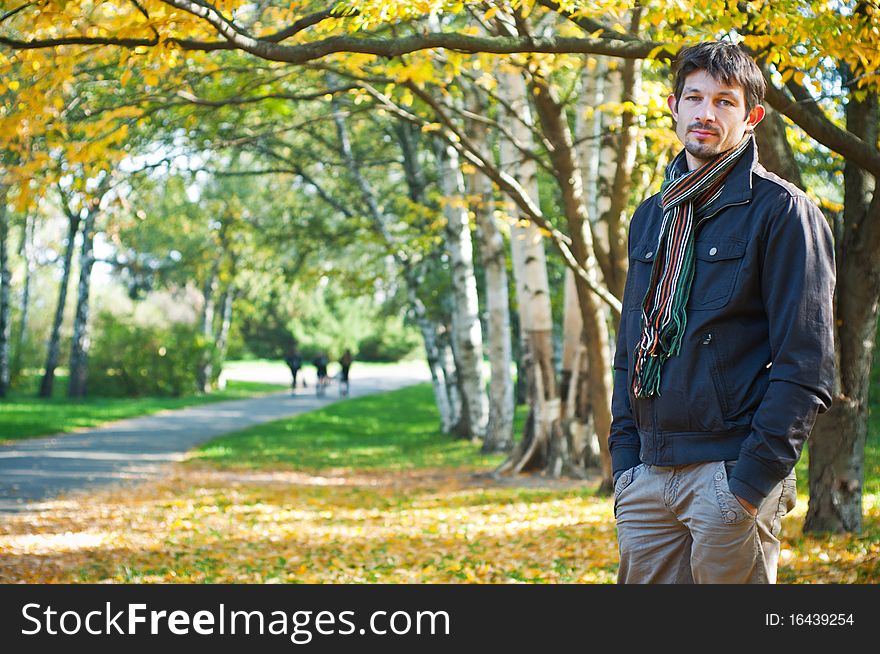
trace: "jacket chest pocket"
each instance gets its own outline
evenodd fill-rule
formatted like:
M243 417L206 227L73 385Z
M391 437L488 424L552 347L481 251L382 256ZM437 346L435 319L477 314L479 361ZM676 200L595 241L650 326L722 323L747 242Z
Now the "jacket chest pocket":
M629 262L629 268L626 281L626 287L624 297L624 310L630 310L642 307L644 299L651 277L657 247L657 238L644 239L636 246L632 250Z
M726 305L730 300L743 259L747 241L729 237L724 239L712 238L701 239L695 243L695 266L694 277L687 308L693 310L704 310L717 309Z

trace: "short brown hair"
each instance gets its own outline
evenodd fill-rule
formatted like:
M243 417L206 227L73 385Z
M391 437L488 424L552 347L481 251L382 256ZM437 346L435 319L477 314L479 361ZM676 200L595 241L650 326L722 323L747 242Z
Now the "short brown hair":
M766 87L764 79L756 63L745 51L735 44L727 42L714 41L700 43L681 50L676 60L674 91L676 102L680 100L686 79L693 71L704 70L717 80L731 85L736 83L743 87L747 114L757 105L763 102Z

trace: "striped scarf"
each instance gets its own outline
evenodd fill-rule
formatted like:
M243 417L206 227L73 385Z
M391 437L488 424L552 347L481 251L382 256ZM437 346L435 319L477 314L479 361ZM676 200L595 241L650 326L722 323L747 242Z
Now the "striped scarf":
M686 327L686 308L694 275L694 221L707 213L713 203L720 195L727 175L753 141L749 134L736 146L694 171L687 171L684 149L667 167L661 193L661 203L663 218L649 285L642 306L642 335L636 352L632 387L635 397L646 398L659 393L661 368L667 359L678 354Z

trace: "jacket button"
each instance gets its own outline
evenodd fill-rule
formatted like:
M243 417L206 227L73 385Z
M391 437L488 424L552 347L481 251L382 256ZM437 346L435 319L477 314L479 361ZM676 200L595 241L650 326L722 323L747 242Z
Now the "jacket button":
M717 249L716 247L712 247L709 251L709 255L712 256L713 256L717 253Z
M723 479L723 475L721 472L717 472L715 475L715 479L719 481L720 481Z
M646 258L651 258L653 255L653 251L649 251L646 255L645 254Z

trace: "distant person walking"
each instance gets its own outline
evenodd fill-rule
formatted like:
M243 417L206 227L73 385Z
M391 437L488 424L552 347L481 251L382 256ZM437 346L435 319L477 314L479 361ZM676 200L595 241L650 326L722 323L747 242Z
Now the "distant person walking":
M316 369L317 380L316 393L319 397L325 395L327 386L330 382L327 371L327 367L329 362L326 354L320 353L312 362Z
M339 362L341 366L340 377L340 385L339 390L340 396L348 396L349 392L349 371L353 358L349 349L346 349Z
M296 391L298 373L302 366L302 359L296 347L292 346L287 352L284 359L290 370L292 379L291 388L292 392ZM305 387L305 382L303 379L303 384Z

